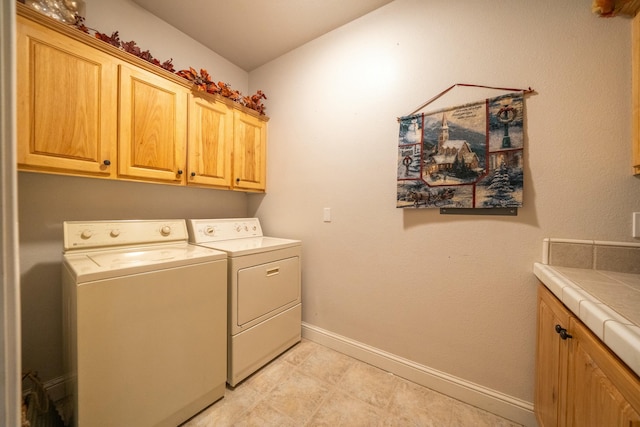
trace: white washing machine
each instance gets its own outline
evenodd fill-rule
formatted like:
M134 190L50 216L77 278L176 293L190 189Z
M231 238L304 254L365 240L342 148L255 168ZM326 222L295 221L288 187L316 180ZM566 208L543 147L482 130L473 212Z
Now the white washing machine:
M234 386L301 339L301 241L263 236L259 220L254 218L226 219L192 219L187 222L191 242L205 247L225 251L228 255L228 344L227 383Z
M73 425L85 427L105 426L175 426L186 420L224 395L226 375L226 296L227 253L188 244L186 220L147 221L120 221L64 222L63 286L64 358L70 390L74 397Z

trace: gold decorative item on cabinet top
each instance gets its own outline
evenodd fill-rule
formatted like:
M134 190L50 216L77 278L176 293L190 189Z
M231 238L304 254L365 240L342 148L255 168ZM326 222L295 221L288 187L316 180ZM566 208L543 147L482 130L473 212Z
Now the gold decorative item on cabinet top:
M76 20L75 16L77 15L84 16L85 4L84 0L25 0L24 3L33 9L47 16L68 24L74 24Z

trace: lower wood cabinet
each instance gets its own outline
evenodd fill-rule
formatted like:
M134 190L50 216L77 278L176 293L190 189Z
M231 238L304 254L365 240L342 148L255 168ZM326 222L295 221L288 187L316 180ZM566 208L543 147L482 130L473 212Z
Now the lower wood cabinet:
M640 380L614 355L580 322L574 318L570 319L570 328L573 336L570 351L567 390L567 426L640 426Z
M538 289L538 316L536 362L536 384L534 403L536 417L540 426L605 427L623 426L628 427L640 427L640 378L632 371L614 354L541 283Z

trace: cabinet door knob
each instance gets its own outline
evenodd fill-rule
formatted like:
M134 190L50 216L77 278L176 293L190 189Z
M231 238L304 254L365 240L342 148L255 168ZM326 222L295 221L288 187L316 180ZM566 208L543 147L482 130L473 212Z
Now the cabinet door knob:
M179 169L177 172L178 175L182 175L183 174L183 170Z
M194 177L196 176L196 173L195 172L191 172L191 176Z
M110 160L104 160L103 163L106 166L110 166L111 164Z
M567 339L572 338L572 335L568 334L566 329L561 327L558 323L556 326L555 324L555 330L560 336L562 340L566 340Z

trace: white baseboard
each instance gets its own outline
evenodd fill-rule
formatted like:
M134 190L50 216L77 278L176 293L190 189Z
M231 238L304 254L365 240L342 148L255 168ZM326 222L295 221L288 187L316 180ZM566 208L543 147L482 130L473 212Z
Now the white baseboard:
M308 339L372 365L406 379L456 399L528 427L535 427L537 424L533 410L533 404L448 374L411 361L398 356L303 322L302 327L302 336Z

